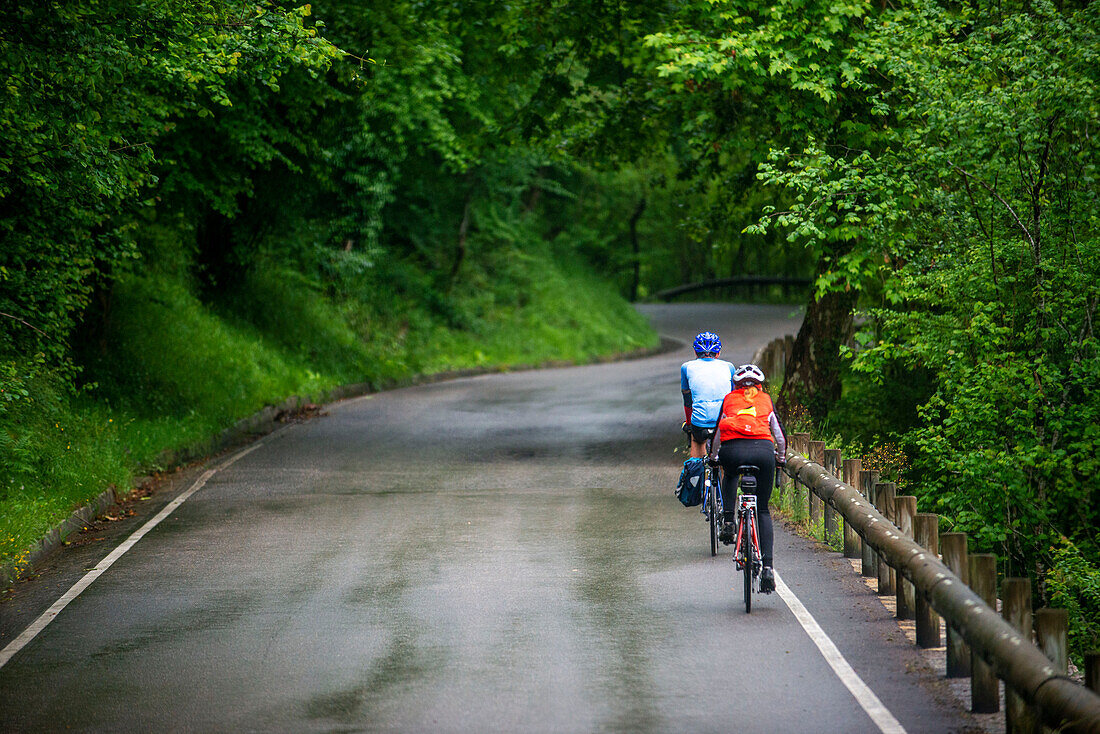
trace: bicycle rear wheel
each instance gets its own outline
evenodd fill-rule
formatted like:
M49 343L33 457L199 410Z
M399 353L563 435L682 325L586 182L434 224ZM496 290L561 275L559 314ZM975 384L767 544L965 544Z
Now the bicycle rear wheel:
M745 608L747 613L751 613L753 573L754 556L752 544L751 529L752 517L751 512L746 514L741 519L742 531L744 535L743 545L744 551L743 577L744 581L743 586Z
M719 523L721 522L717 499L717 489L713 469L708 468L706 471L708 501L707 513L710 526L710 537L712 557L717 555Z

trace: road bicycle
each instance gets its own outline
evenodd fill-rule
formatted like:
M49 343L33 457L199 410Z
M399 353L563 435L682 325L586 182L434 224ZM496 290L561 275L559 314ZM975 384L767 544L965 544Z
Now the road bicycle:
M717 555L720 528L723 521L724 511L719 466L719 462L707 458L705 462L704 479L704 491L702 511L707 520L710 531L710 540L712 557ZM708 456L710 451L710 442L708 439L707 446Z
M752 600L751 595L758 582L762 567L762 559L757 526L757 477L758 467L751 465L738 466L737 525L735 536L733 559L735 568L743 573L744 584L743 588L746 613L751 613Z
M717 555L720 528L723 522L723 502L721 490L719 462L709 459L716 429L710 430L705 446L704 473L703 493L701 511L709 526L711 551L712 557ZM689 435L688 442L690 448L691 442L689 425L685 422L681 426L683 431Z

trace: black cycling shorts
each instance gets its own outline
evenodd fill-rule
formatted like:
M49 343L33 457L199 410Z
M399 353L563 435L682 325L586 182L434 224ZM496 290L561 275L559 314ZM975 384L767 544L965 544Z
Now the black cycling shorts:
M699 427L692 425L689 428L689 434L695 443L705 444L708 439L715 435L716 429L713 427L709 428Z

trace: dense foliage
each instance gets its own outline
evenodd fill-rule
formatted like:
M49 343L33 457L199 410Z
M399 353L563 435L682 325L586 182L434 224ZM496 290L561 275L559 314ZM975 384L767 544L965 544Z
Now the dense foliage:
M91 0L84 2L27 3L6 10L0 28L0 63L6 71L4 103L0 110L0 232L4 245L0 255L0 308L9 322L0 335L4 355L41 353L54 362L66 357L66 344L98 281L138 254L134 231L140 218L154 207L162 167L187 153L169 142L178 126L221 116L245 95L278 91L281 77L299 70L309 74L323 72L338 52L302 23L310 10L284 11L244 3L149 1L132 3ZM272 115L251 121L250 136L238 135L238 170L204 171L196 165L174 177L169 188L231 208L230 191L247 191L247 170L281 156L276 140L293 134ZM282 129L255 130L265 123Z
M922 0L895 9L863 27L850 47L850 65L875 72L859 76L871 114L854 121L866 126L857 145L824 133L774 153L760 169L763 180L787 188L794 200L783 213L768 213L755 229L787 224L795 236L830 241L841 226L854 244L818 281L818 291L864 287L868 319L855 353L850 383L861 401L894 403L893 415L858 426L866 432L894 433L908 449L914 464L908 478L924 504L973 537L978 548L998 550L1008 573L1036 573L1044 601L1067 601L1067 575L1077 577L1081 596L1073 602L1089 620L1098 618L1094 574L1083 573L1081 564L1100 560L1098 497L1100 347L1093 324L1100 295L1100 149L1095 133L1100 122L1100 14L1096 8L1034 3L1019 8L978 3L961 7ZM1078 649L1100 642L1100 626L1076 629Z

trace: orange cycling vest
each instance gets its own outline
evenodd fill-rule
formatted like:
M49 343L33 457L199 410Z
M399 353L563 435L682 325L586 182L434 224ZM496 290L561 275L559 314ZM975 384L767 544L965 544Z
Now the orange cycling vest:
M745 388L738 388L728 394L723 401L722 410L723 416L719 423L720 438L723 442L735 439L766 439L774 441L770 428L769 419L773 411L773 404L769 395L755 386Z

